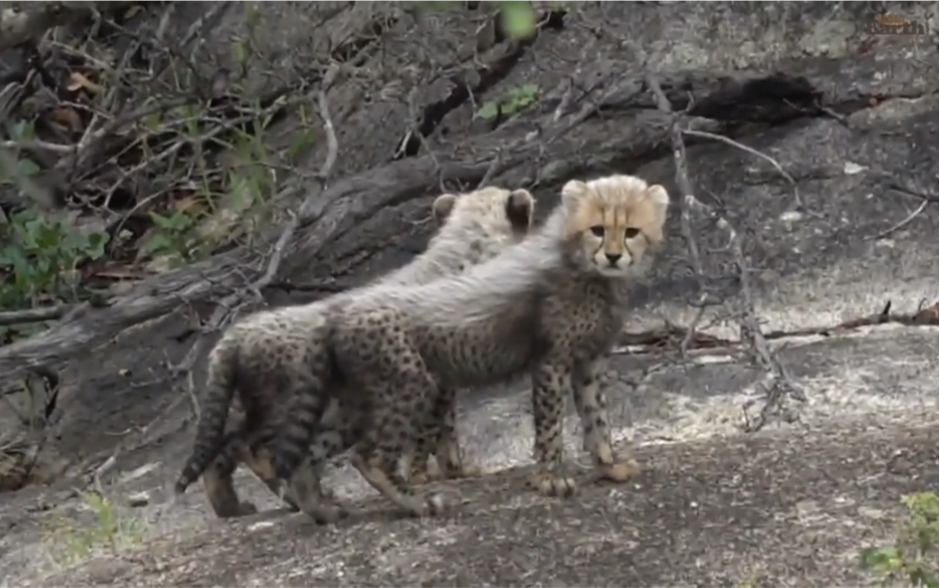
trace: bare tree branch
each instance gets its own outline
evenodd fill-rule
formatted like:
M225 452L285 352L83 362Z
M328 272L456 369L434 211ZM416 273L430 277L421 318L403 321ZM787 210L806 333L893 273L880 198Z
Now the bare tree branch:
M724 136L709 132L689 129L684 129L680 132L685 135L706 138L723 142L731 146L751 154L770 163L789 184L793 188L794 201L796 209L800 210L804 210L804 205L801 199L797 184L793 177L773 158L756 150Z
M303 212L303 208L311 200L317 199L328 182L329 176L338 156L338 142L326 95L341 70L338 65L333 65L328 70L317 93L318 104L327 138L327 156L317 175L320 182L320 190L311 190L301 206L300 212L291 214L274 246L265 271L261 276L245 288L227 296L218 303L201 335L179 365L169 366L173 378L186 373L186 395L181 395L136 434L122 441L104 462L93 471L93 477L96 488L101 488L103 475L114 466L119 455L132 445L131 440L143 438L156 422L172 412L175 407L186 398L190 399L196 419L200 418L200 409L192 369L211 341L210 335L220 330L236 318L237 313L248 296L261 298L260 291L270 285L276 275L287 245L295 237Z
M68 304L55 305L55 306L40 308L21 310L0 312L0 326L4 326L59 319L63 317L73 306Z
M686 153L680 125L680 115L676 114L655 76L650 73L646 75L646 83L654 95L659 110L672 116L671 140L675 163L676 183L681 194L681 232L686 242L703 300L705 295L704 282L704 272L696 239L690 224L690 209L695 208L716 219L718 227L728 234L729 243L741 287L738 318L741 343L747 344L756 361L765 372L760 384L764 392L764 404L755 420L750 420L747 410L753 403L749 401L744 407L747 431L758 431L774 416L780 416L789 422L797 417L784 405L789 398L802 402L806 400L804 390L794 382L787 370L772 353L760 326L755 309L749 275L750 271L743 252L741 234L723 217L695 197L688 175ZM778 170L791 181L791 177L775 164ZM714 138L719 136L707 133L708 138ZM691 329L686 340L694 335ZM733 145L743 147L729 140ZM744 148L748 153L754 150Z
M189 351L180 366L174 366L171 370L177 373L188 373L188 389L191 397L195 401L194 381L192 375L192 368L207 346L210 338L205 336L222 328L232 320L248 294L264 300L260 292L270 284L276 276L287 245L294 237L299 226L300 220L313 202L317 200L328 183L329 176L338 156L338 141L334 125L331 117L326 93L335 81L341 69L335 63L328 70L317 93L318 106L327 138L327 154L325 160L317 174L320 184L320 190L310 190L301 205L298 213L291 212L280 236L276 242L264 273L244 290L232 294L224 298L217 306L210 319L203 335ZM193 407L196 415L200 414L198 404Z
M64 154L69 154L76 150L77 146L57 144L39 140L19 141L14 141L8 140L6 141L0 141L0 149L8 149L12 148L19 149L33 149L50 151L55 153Z

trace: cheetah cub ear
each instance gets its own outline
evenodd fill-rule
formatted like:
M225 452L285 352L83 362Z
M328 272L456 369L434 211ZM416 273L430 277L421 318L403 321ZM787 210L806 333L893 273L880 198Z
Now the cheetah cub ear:
M447 193L439 196L435 199L432 205L432 213L436 223L439 225L443 225L443 224L452 212L456 203L458 196L454 194Z
M643 191L645 196L652 205L654 218L660 225L664 223L668 206L670 201L668 193L662 185L657 184L645 187ZM569 180L562 189L562 203L568 211L574 212L585 197L589 196L589 187L587 183L579 180ZM637 178L626 176L612 176L599 181L607 182L623 178L632 183L646 184Z
M664 225L668 207L670 202L668 193L662 185L656 184L647 188L646 195L653 207L655 221L658 222L659 226Z
M511 192L507 198L505 207L506 215L513 228L517 231L523 233L527 233L531 228L533 221L535 204L535 200L531 193L524 189L518 189Z
M579 180L570 180L562 187L561 198L562 204L568 212L575 212L579 204L586 194L588 189L587 184Z

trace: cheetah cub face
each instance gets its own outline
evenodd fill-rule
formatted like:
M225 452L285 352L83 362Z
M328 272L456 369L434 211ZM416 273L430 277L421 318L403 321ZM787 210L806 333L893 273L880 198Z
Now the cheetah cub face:
M562 202L568 212L565 230L565 249L571 262L587 273L596 273L609 278L628 278L640 275L647 269L651 250L663 240L663 227L669 200L666 190L660 185L649 186L644 180L631 176L615 175L587 182L576 180L569 181L562 189Z

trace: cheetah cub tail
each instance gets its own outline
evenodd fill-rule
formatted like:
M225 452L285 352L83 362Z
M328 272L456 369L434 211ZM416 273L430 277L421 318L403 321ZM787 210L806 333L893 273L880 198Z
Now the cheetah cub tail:
M202 404L194 446L173 489L176 495L183 494L192 483L199 478L218 453L223 441L225 426L235 389L235 377L239 359L239 341L232 330L218 342L209 355L205 399Z

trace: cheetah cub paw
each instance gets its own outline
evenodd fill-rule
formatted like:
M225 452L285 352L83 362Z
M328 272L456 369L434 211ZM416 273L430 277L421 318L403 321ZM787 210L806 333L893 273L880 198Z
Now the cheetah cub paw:
M428 461L425 468L415 467L410 476L411 483L415 485L420 485L440 481L483 476L483 472L482 468L474 464L461 463L455 466L448 463L443 469L436 462Z
M415 517L434 517L439 516L447 512L450 507L450 503L442 494L436 493L429 493L423 496L419 495L404 496L398 501L399 505Z
M597 471L599 478L615 482L626 482L640 472L640 467L637 461L631 458L626 458L609 464L598 464Z
M529 483L539 492L544 495L548 496L569 497L575 495L578 491L576 483L572 477L554 472L541 472L534 475Z
M336 504L317 503L315 504L306 504L302 510L318 524L323 525L335 523L349 515L349 511L340 505Z

